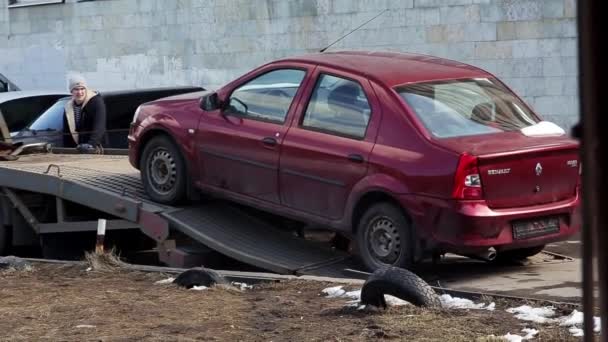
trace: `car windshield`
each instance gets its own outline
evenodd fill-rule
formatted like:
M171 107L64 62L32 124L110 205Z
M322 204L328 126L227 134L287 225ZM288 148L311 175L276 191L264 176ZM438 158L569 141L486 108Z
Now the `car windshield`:
M49 108L29 125L28 128L32 130L39 131L50 130L63 131L63 119L65 103L69 100L67 99L59 100Z
M478 78L473 79L420 83L398 87L396 90L432 134L437 137L443 138L513 131L536 124L540 121L521 100L499 82L490 78Z

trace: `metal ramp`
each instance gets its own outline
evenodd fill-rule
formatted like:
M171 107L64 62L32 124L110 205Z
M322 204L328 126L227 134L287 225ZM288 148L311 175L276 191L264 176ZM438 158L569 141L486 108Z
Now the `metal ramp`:
M282 274L323 274L337 271L349 255L335 251L317 243L298 238L248 214L233 206L221 202L203 203L185 207L171 207L152 202L145 194L140 183L139 171L131 167L126 156L41 154L21 156L17 161L0 162L0 187L46 194L87 206L137 224L144 233L157 241L160 248L169 236L169 228L179 231L211 249L241 262Z
M348 256L344 253L336 252L310 241L295 237L287 232L276 228L231 206L220 202L190 207L163 213L162 216L167 218L171 225L196 240L212 249L242 262L282 274L289 274L308 273L318 268L340 262Z

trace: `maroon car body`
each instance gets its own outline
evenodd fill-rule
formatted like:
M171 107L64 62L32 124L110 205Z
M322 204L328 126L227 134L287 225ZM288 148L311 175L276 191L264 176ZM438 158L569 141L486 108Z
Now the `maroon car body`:
M354 237L358 243L358 252L369 269L391 264L407 267L429 252L454 252L467 255L486 255L490 247L501 255L524 257L537 253L545 243L564 239L580 229L579 189L580 167L577 142L560 133L524 134L525 128L539 125L540 117L494 76L473 66L429 56L397 53L340 52L316 54L283 59L261 66L212 93L202 92L162 99L141 106L134 119L129 137L131 164L142 171L144 186L153 199L170 203L183 199L189 187L211 193L286 217L309 223L320 224Z

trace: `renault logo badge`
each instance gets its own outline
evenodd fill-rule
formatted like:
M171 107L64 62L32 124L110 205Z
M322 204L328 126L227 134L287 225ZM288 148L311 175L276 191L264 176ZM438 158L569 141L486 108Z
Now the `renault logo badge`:
M543 169L540 163L537 163L535 169L536 175L539 176L542 174Z

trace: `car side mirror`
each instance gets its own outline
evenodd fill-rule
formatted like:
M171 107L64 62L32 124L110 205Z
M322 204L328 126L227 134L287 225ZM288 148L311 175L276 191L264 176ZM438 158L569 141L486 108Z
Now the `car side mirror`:
M200 107L202 110L209 111L213 111L219 109L221 109L222 103L217 93L214 92L203 96L200 101Z

